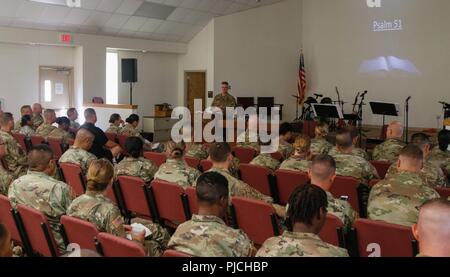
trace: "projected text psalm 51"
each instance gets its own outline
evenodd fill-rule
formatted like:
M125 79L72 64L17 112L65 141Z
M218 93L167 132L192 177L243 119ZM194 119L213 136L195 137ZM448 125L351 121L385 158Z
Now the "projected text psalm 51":
M385 20L381 21L373 21L373 31L376 32L396 31L400 31L403 30L403 23L401 19L398 19L390 21Z

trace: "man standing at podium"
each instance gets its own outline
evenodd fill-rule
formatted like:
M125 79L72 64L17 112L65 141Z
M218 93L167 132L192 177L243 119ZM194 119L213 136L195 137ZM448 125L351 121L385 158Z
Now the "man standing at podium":
M235 97L228 93L230 87L228 82L225 81L221 83L221 94L215 96L213 102L211 106L214 107L220 108L224 114L226 112L226 108L229 107L235 108L237 104L236 101Z

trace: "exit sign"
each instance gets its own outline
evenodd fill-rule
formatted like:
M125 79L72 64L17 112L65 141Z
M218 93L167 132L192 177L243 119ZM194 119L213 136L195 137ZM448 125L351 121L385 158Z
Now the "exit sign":
M62 43L67 44L71 44L73 40L73 39L72 35L67 33L64 33L59 35L59 42Z

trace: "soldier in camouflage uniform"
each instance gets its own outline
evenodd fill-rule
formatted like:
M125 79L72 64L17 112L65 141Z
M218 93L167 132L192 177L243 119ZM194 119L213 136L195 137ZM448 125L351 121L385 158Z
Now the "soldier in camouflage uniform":
M437 167L445 169L449 174L450 172L450 152L448 148L450 144L450 130L443 130L439 132L438 137L438 146L435 146L427 158L429 162L433 163Z
M214 172L210 172L201 175L198 179L196 188L198 197L199 214L193 216L191 220L179 225L169 242L168 249L172 249L186 254L198 257L249 257L256 253L252 243L244 232L238 229L234 229L226 225L222 218L226 217L229 201L229 186L226 179L220 174Z
M425 184L419 174L423 164L423 152L416 145L409 145L400 151L399 161L397 163L398 169L398 173L389 178L381 181L373 187L370 193L368 204L368 218L374 220L380 220L395 224L403 225L409 227L416 223L419 212L418 208L426 201L440 197L436 191Z
M394 163L397 159L400 152L406 145L401 139L403 135L403 127L401 123L397 122L392 122L388 127L386 135L387 140L381 144L376 146L374 150L372 155L374 160L379 161L384 161Z
M88 221L94 224L100 232L106 232L119 237L126 237L127 231L131 231L131 226L124 225L124 220L118 208L114 205L112 201L105 196L108 185L110 185L114 176L114 170L112 164L108 161L103 159L92 162L87 173L87 190L85 194L75 199L69 207L67 211L68 215ZM133 222L142 224L150 229L151 235L145 239L145 230L143 233L136 235L132 233L131 238L135 241L144 245L148 255L152 257L157 257L161 255L165 249L170 237L167 231L159 225L146 220L137 219Z
M110 133L118 135L121 134L124 122L119 114L115 113L111 115L109 121L110 125L108 129L104 132L106 133Z
M66 117L60 117L58 118L57 118L56 122L59 126L52 131L48 136L49 137L54 138L61 139L62 144L68 145L71 139L72 141L73 139L73 135L69 132L70 126L70 120Z
M42 109L43 111L41 104L37 103L34 103L32 108L33 110L33 118L32 116L33 123L33 127L36 131L38 127L44 123L44 119L42 116Z
M360 148L354 147L353 148L351 152L352 155L358 156L368 161L370 160L369 156L366 151ZM340 153L337 147L335 146L327 153L331 156L334 156Z
M91 147L94 139L94 135L86 129L80 129L77 133L74 143L74 145L69 148L59 159L59 163L71 163L80 166L83 175L85 175L89 166L92 161L97 159L97 157L88 151Z
M11 113L4 113L0 119L0 139L2 143L1 147L4 154L4 159L6 162L8 168L5 168L13 175L11 176L15 179L22 175L26 174L27 170L27 159L25 154L23 150L20 145L12 135L11 131L14 125L14 121L13 117Z
M208 152L204 144L200 143L191 142L186 144L187 150L185 155L189 157L197 158L198 159L203 160L208 158Z
M329 244L321 240L318 235L323 227L326 220L327 210L327 196L324 190L317 186L313 185L306 185L298 188L294 191L289 200L288 217L291 222L293 231L285 231L281 236L270 238L266 240L255 256L259 257L349 257L347 250Z
M293 145L294 149L294 154L290 158L286 160L280 165L280 169L297 171L308 172L311 164L311 154L310 150L311 144L311 140L308 136L301 134L296 139Z
M430 153L431 144L429 138L426 134L422 133L417 133L412 136L411 142L422 150L424 157L423 167L419 174L423 180L425 184L433 188L440 187L448 187L448 181L441 168L428 161L428 157ZM389 178L394 175L398 173L397 163L391 165L389 169L385 178Z
M8 194L11 203L14 207L19 204L22 204L40 211L47 217L51 229L55 238L57 245L61 252L64 252L65 248L64 242L61 235L59 222L61 216L66 214L66 211L73 199L73 194L70 186L63 182L58 181L50 177L56 169L56 163L52 160L53 154L50 148L46 145L38 145L30 152L28 156L29 169L28 174L21 177L12 182L9 189Z
M210 158L213 163L213 167L207 172L216 172L221 174L227 179L230 193L230 197L237 196L251 198L263 201L267 203L271 203L275 209L278 216L284 219L285 215L285 209L281 206L273 203L272 197L263 194L257 190L246 183L238 179L230 174L229 169L231 161L232 161L231 148L228 143L214 143L210 148Z
M285 122L280 125L279 132L279 146L278 150L282 155L283 159L287 159L288 158L293 154L294 150L294 148L290 142L291 141L293 137L293 133L294 129L290 123Z
M176 184L184 188L191 186L200 175L201 173L196 169L189 167L184 161L183 156L186 146L184 142L176 143L173 141L169 141L166 145L166 154L168 158L166 163L162 164L158 170L155 175L155 179L156 179Z
M74 108L69 108L67 112L67 117L69 118L70 122L70 130L72 133L76 133L76 131L80 128L80 124L76 121L78 118L78 113L76 109Z
M30 105L25 105L21 107L20 111L21 115L19 120L14 124L14 127L13 132L17 133L18 132L19 132L22 126L21 125L21 118L26 115L30 115L28 116L32 117L32 110ZM34 129L36 129L35 127Z
M144 180L144 182L149 182L153 179L158 167L150 160L143 158L143 143L141 139L137 137L128 137L125 143L125 149L130 156L126 158L116 165L115 170L115 174L116 178L119 176L129 176L138 177Z
M7 196L8 189L13 179L13 176L8 172L0 166L0 194Z
M335 159L337 167L336 174L340 176L352 177L358 180L364 184L368 184L369 181L373 179L380 179L377 172L373 165L363 158L358 156L352 155L353 146L350 132L344 129L343 130L339 130L336 136L336 140L338 153L332 157Z
M309 172L309 176L311 180L311 184L317 185L325 191L327 195L328 205L328 212L333 215L339 218L342 222L347 230L351 228L353 223L357 216L357 214L348 202L340 199L336 199L330 192L330 190L336 176L336 163L333 158L329 155L320 155L315 157L313 161Z
M276 171L280 166L280 162L272 157L271 154L267 153L261 153L250 162L250 164L268 168L269 169L273 171Z
M250 130L248 129L245 131L238 135L237 140L237 144L236 144L238 147L249 148L253 149L258 152L260 151L260 146L258 142L258 137L257 133L254 133L250 134Z
M144 142L144 151L152 151L152 144L142 136L140 132L137 128L139 124L139 116L136 114L131 114L126 120L127 124L120 130L120 135L122 135L138 137Z
M50 109L46 109L44 113L45 121L45 122L38 127L36 131L36 135L44 137L46 139L48 136L56 127L52 125L56 122L56 114L54 110Z
M23 115L21 119L21 129L17 132L26 136L26 138L31 138L31 136L35 135L35 131L33 128L33 122L30 115Z
M215 96L212 103L211 107L216 107L222 110L223 113L225 113L227 107L230 107L235 108L237 104L235 99L232 95L228 93L228 91L230 87L228 82L222 82L221 87L221 94Z
M328 142L326 138L327 138L329 132L329 128L327 123L323 122L321 122L316 125L315 130L315 137L311 142L311 154L315 156L315 155L326 154L330 151L333 146L333 145Z

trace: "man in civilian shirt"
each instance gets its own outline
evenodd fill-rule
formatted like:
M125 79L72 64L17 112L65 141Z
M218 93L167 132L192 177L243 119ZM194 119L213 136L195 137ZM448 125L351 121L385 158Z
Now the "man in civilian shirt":
M92 133L95 137L91 148L89 152L95 155L98 159L106 158L112 161L113 157L117 157L122 151L121 147L116 143L112 141L108 140L104 132L99 128L95 126L96 121L97 123L97 118L95 110L91 108L89 108L84 111L85 123L80 128L86 129Z

